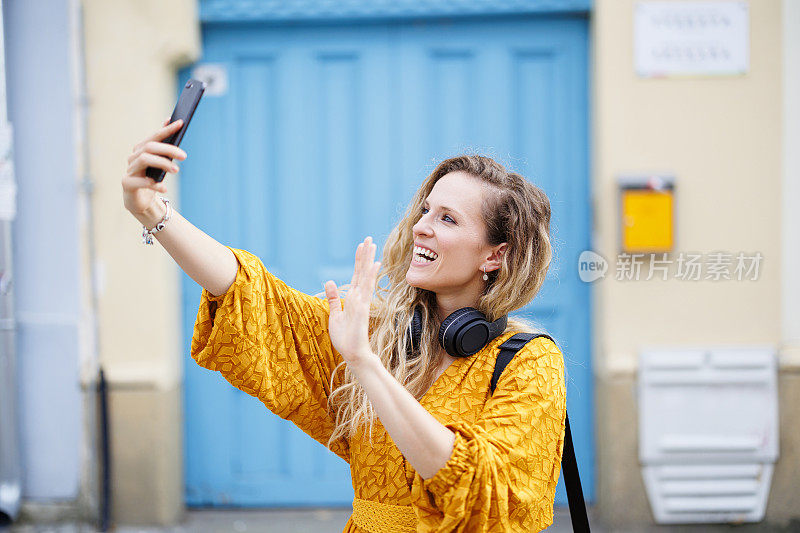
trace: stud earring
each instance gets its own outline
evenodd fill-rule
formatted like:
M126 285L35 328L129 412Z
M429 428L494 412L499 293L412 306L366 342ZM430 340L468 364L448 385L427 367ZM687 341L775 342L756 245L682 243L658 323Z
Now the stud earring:
M483 279L484 281L488 281L488 276L485 270L485 265L483 268L484 273L483 275Z

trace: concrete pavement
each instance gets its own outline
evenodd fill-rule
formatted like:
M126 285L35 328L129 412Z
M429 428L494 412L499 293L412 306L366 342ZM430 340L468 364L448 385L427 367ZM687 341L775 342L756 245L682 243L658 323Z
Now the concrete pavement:
M182 524L174 527L140 527L128 526L118 527L111 530L120 533L247 533L251 532L278 533L341 533L352 512L352 508L324 508L322 509L301 509L249 510L245 509L225 510L190 510ZM11 527L7 533L94 533L98 530L93 525L72 522L68 523L36 524L18 524ZM548 533L564 533L572 531L568 511L557 509L554 525L547 529ZM603 533L604 530L593 527L593 531Z
M174 527L143 527L125 526L111 529L117 533L309 533L340 533L352 512L352 508L322 508L318 509L299 509L249 510L245 509L223 510L190 510L182 524ZM604 528L598 521L590 508L589 517L593 533L608 533L612 531L624 533L737 533L800 532L800 524L794 523L779 527L767 524L712 525L652 526L630 530ZM73 522L42 524L17 524L6 530L0 529L4 533L94 533L98 530L92 525ZM567 533L572 531L568 509L557 508L552 526L545 531L549 533Z

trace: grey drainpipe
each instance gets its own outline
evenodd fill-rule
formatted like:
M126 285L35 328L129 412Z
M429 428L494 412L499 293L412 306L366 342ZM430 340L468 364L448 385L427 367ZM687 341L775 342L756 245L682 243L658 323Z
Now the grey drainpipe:
M87 355L88 360L81 360L81 381L84 392L101 395L100 391L105 389L100 362L99 305L100 280L97 267L94 202L95 181L91 169L89 129L89 118L91 107L86 71L86 52L83 2L79 0L69 0L72 19L71 30L73 41L75 62L76 96L80 143L82 148L80 155L80 168L82 173L78 189L83 196L81 201L86 207L87 219L84 227L90 273L91 337L92 348ZM107 424L103 424L104 407L98 407L105 399L87 402L85 414L89 422L84 446L89 450L89 458L84 465L83 498L91 508L90 513L99 515L99 531L107 531L110 509L108 469L109 461L107 443L108 439Z
M13 521L18 514L21 494L21 462L19 446L19 429L17 408L16 321L14 313L12 235L12 223L16 214L16 183L14 179L12 129L7 117L5 63L2 0L0 0L0 523Z

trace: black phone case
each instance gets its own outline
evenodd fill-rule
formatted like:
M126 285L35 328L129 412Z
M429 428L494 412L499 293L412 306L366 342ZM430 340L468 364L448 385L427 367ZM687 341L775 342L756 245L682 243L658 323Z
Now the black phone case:
M189 79L184 87L174 109L169 122L170 124L177 120L182 119L183 123L179 131L161 141L178 147L188 127L192 117L205 89L205 83L199 80L193 79ZM163 181L166 171L160 168L154 167L148 167L146 170L146 176L151 178L157 182Z

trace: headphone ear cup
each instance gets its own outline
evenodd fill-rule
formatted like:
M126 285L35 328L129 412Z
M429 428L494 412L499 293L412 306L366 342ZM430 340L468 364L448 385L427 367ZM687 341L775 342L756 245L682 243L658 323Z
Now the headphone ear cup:
M411 358L417 355L420 348L421 337L422 333L422 317L419 305L416 305L414 309L411 322L408 329L407 336L407 343L406 347L407 351L407 357Z
M484 314L472 307L465 307L454 312L445 319L439 329L439 342L448 354L454 357L466 357L475 353L485 346L489 336L489 327Z

